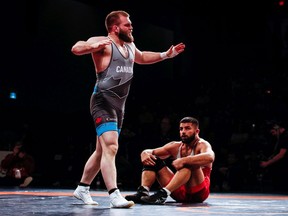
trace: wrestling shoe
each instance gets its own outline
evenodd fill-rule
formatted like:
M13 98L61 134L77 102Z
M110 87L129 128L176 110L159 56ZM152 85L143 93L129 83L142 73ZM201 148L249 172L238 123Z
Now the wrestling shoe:
M153 194L154 195L148 196L142 196L141 199L144 203L149 204L164 204L168 196L167 193L164 189L160 189L160 190Z
M134 205L134 202L133 201L129 201L124 198L120 193L119 189L116 190L112 193L109 195L110 199L110 207L113 208L129 208Z
M129 195L125 196L126 200L133 201L135 203L143 203L143 201L141 199L142 196L149 196L149 191L144 188L143 186L139 186L136 193L132 195Z
M83 201L85 204L90 205L98 205L98 204L95 200L94 202L91 196L89 191L90 187L88 186L82 186L78 185L78 186L75 191L74 190L73 196L78 199Z

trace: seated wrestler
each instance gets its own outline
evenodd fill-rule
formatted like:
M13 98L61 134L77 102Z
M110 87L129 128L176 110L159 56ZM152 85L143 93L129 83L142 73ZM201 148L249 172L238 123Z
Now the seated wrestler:
M215 155L209 142L199 137L199 132L200 132L198 120L192 117L184 117L180 122L180 126L179 128L181 141L173 141L166 144L164 146L153 149L147 149L141 152L141 161L143 165L141 180L141 186L138 187L136 194L126 196L126 200L131 200L136 203L147 204L164 204L168 196L170 196L177 202L193 203L202 202L207 199L210 193L210 175L215 157ZM150 196L149 192L156 179L162 188ZM172 165L176 171L175 173L165 164L164 159L172 158Z

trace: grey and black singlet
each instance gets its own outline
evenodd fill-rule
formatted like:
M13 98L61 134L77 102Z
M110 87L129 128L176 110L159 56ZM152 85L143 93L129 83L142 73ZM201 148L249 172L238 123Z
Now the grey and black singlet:
M130 86L133 78L134 54L131 48L127 43L125 45L128 51L128 57L126 58L121 54L116 45L112 42L112 53L109 65L104 71L96 74L96 82L94 90L90 100L90 112L94 120L97 136L99 136L107 131L116 131L120 132L123 123L125 107L126 100L129 94Z

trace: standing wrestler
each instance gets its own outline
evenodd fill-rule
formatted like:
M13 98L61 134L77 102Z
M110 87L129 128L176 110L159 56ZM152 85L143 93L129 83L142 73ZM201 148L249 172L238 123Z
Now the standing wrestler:
M184 117L180 122L179 130L180 132L181 141L173 141L157 148L144 150L141 154L141 161L143 165L141 180L141 186L138 187L136 194L126 196L125 198L136 203L149 204L164 204L169 194L176 202L188 202L193 203L202 202L207 199L210 193L210 175L215 157L215 155L209 142L199 137L199 132L200 132L198 120L192 117ZM162 188L152 195L149 195L149 190L156 180L157 180ZM172 164L176 171L174 174L165 164L163 160L170 157L171 157L173 161Z
M113 11L106 16L105 25L109 36L90 37L87 41L79 41L73 46L71 51L76 55L91 54L94 63L96 74L96 84L90 102L90 111L95 123L96 133L96 149L92 154L86 163L84 169L80 182L73 194L77 198L81 200L86 204L98 205L98 203L92 200L89 190L93 180L100 170L102 174L104 182L109 194L110 200L110 206L116 208L128 208L134 205L134 201L127 201L121 194L117 186L117 175L115 159L118 148L118 140L122 125L124 116L125 103L128 95L133 75L133 68L134 62L140 64L152 64L168 58L172 58L184 51L185 45L182 43L172 46L165 52L161 52L141 51L136 48L132 34L133 29L129 14L124 11Z

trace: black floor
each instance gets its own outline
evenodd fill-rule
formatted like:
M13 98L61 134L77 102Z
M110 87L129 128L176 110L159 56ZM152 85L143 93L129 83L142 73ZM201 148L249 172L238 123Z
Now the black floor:
M54 216L78 215L87 216L109 215L110 216L127 216L131 215L136 216L148 215L154 216L183 215L198 215L196 216L218 215L233 216L238 215L244 216L249 215L262 216L288 215L288 195L270 194L254 194L232 193L211 193L210 197L203 203L199 204L188 204L176 203L173 199L168 198L167 203L163 205L143 205L137 204L131 208L127 209L120 209L110 208L108 195L106 191L91 191L94 200L98 202L99 206L93 206L85 205L80 201L76 199L72 196L73 190L67 189L51 189L39 188L35 189L31 188L21 189L22 188L0 189L0 216L25 216L29 215ZM123 195L134 193L136 191L122 191Z

